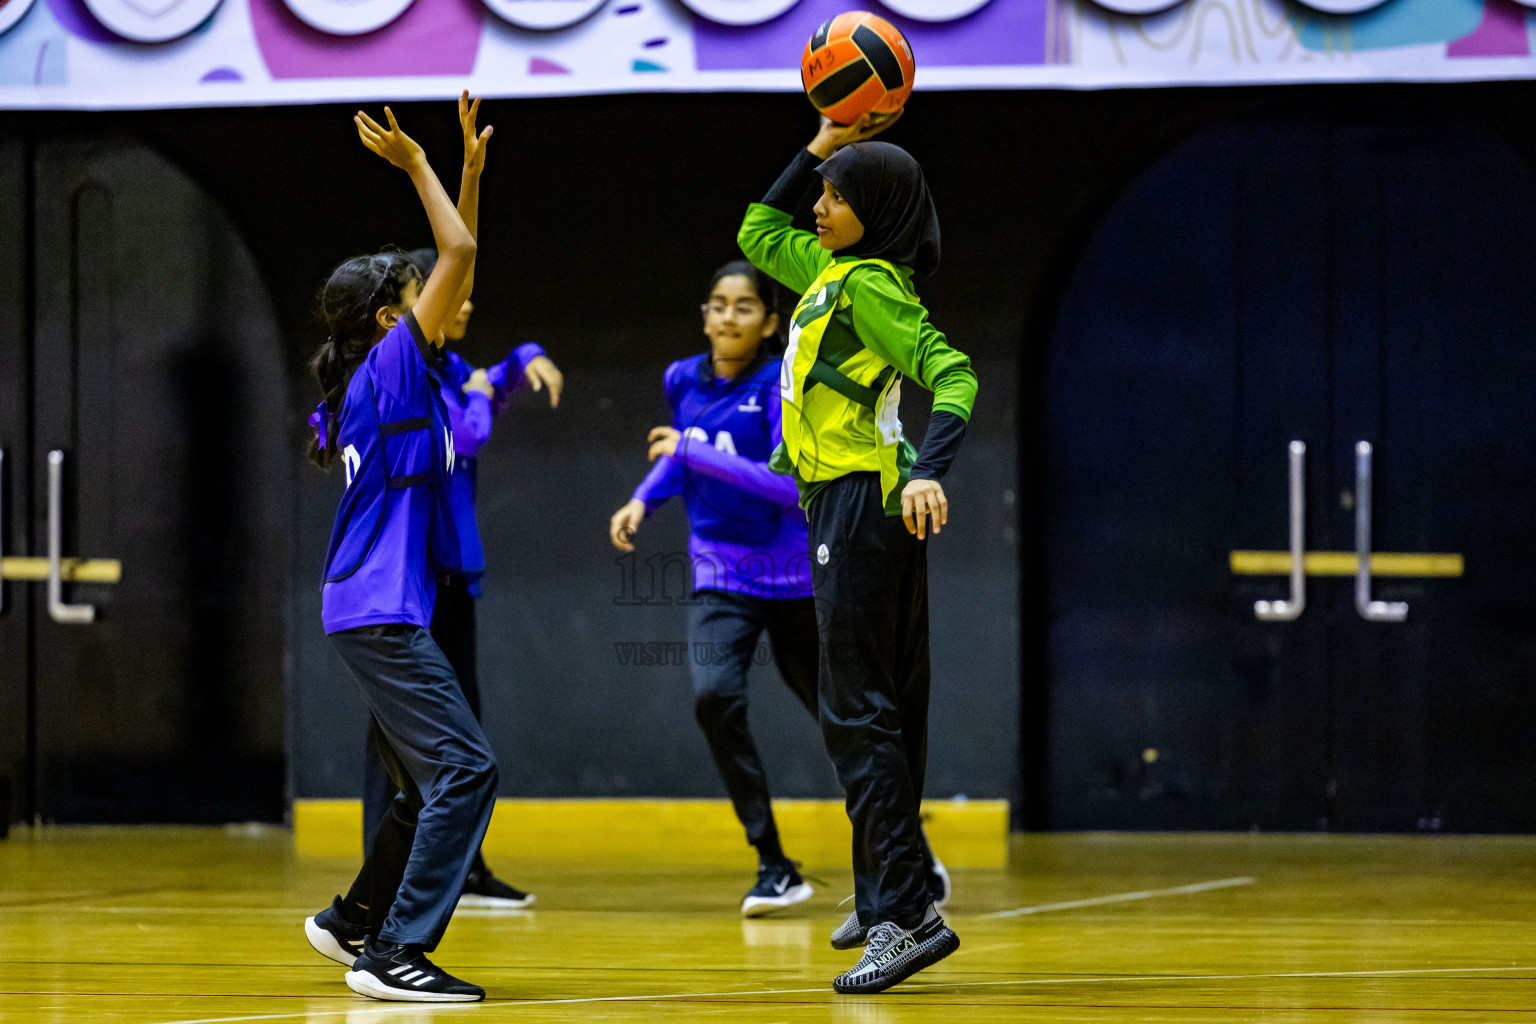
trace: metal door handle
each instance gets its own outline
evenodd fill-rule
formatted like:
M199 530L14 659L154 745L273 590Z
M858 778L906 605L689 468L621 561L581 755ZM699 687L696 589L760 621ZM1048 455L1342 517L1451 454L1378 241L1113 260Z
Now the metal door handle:
M1304 517L1305 507L1304 463L1306 444L1294 439L1288 446L1289 473L1290 585L1290 598L1285 600L1261 600L1255 602L1254 609L1257 618L1263 621L1293 621L1304 612L1306 599Z
M1356 554L1357 558L1355 604L1358 612L1365 620L1375 622L1400 622L1405 620L1408 610L1407 603L1371 600L1371 531L1372 445L1365 440L1356 444Z
M66 604L62 599L62 482L64 454L61 450L51 450L48 456L47 554L48 562L47 599L50 617L55 621L64 624L89 624L95 620L95 607L88 604Z

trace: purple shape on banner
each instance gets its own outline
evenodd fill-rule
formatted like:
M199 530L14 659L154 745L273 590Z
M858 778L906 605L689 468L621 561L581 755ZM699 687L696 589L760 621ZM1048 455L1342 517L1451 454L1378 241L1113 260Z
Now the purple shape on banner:
M919 88L924 65L952 67L1005 65L1036 65L1044 63L1048 0L994 0L976 13L952 22L930 23L904 18L870 0L805 0L768 24L736 27L721 25L697 16L693 18L697 66L700 71L758 69L797 69L807 41L819 24L847 10L871 10L898 27L910 42L917 62Z
M1527 9L1510 0L1485 0L1482 21L1472 33L1447 45L1447 56L1452 58L1479 57L1529 56L1530 48L1526 25Z
M620 7L615 12L616 15L627 15L640 12L642 8L639 4Z
M204 83L223 82L239 82L244 80L243 74L233 68L221 67L209 71L199 80Z
M250 0L250 12L259 48L274 79L464 75L473 71L484 18L488 15L479 0L418 0L394 21L379 30L356 36L339 36L321 32L300 21L281 0Z
M668 40L665 36L646 40L643 45L646 48L655 48L665 46Z
M119 36L105 28L90 12L82 0L48 0L48 5L55 18L68 31L78 37L89 41L103 43L119 43L123 41Z
M532 57L529 64L529 74L572 74L569 69L557 63L538 57Z

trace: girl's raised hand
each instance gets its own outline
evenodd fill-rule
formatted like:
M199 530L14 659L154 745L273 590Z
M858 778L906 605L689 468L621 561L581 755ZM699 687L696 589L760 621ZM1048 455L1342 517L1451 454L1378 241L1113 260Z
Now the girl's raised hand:
M477 96L471 104L468 90L464 90L458 102L458 110L464 149L464 163L466 171L478 173L483 170L488 139L493 133L493 127L489 125L477 133L476 123L478 111L481 101Z
M899 121L904 112L903 108L892 114L878 114L871 112L864 114L851 125L838 125L823 114L819 130L807 148L811 153L824 160L847 145L872 139Z
M360 139L366 147L400 169L409 171L419 161L425 159L422 147L401 130L388 105L384 109L389 128L381 126L360 109L354 117Z

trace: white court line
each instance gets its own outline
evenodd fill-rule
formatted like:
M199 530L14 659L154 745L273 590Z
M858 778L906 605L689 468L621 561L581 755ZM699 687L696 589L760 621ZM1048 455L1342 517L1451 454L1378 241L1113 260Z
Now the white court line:
M1126 893L1027 907L981 915L982 918L1003 918L1174 895L1190 894L1219 889L1254 884L1257 879L1250 877L1224 879L1164 889ZM36 908L53 913L64 911L88 912L94 914L138 914L161 913L226 915L233 912L245 915L263 915L284 916L307 915L312 908L246 908L230 906L202 907L77 906L67 907L49 906ZM462 908L459 913L471 912L482 908Z
M984 919L996 919L1035 914L1045 912L1141 900L1165 896L1189 894L1253 884L1257 880L1252 877L1235 877L1170 888L1123 893L1070 901L1025 907L981 915Z
M656 994L541 1000L516 1000L469 1004L428 1004L416 1003L372 1009L353 1009L169 1021L161 1024L236 1024L240 1022L271 1020L308 1020L357 1014L380 1016L411 1011L460 1009L529 1007L610 1002L649 1002L666 1000L820 993L829 993L830 985L802 989ZM1469 967L1214 975L1149 975L1031 979L1016 979L1000 981L941 983L933 987L955 988L1071 984L1138 983L1151 984L1174 981L1213 981L1406 976L1410 975L1480 973L1536 970L1531 964L1495 967Z
M49 913L130 914L143 915L148 914L227 915L236 914L243 916L266 915L304 918L315 913L314 906L300 907L251 907L228 905L188 907L176 906L97 906L86 904L64 906L51 904L32 906L6 906L4 910L35 910Z

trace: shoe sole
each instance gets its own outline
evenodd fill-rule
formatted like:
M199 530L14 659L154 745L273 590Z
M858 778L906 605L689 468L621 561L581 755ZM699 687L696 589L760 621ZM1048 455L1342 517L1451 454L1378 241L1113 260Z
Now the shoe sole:
M536 897L531 893L524 900L516 900L476 894L463 894L458 901L458 906L492 909L525 909L534 905Z
M835 991L844 994L872 994L886 990L909 978L914 974L934 965L958 950L960 944L958 935L946 928L944 933L935 937L930 948L904 965L897 973L880 975L864 983L845 983L841 977L834 979L832 986Z
M379 981L375 975L366 971L349 971L345 976L346 984L356 993L378 1000L408 1002L468 1002L483 1001L484 995L432 992L394 988Z
M305 919L304 929L307 940L315 951L328 958L349 968L354 967L356 956L345 949L328 930L318 925L314 917Z
M806 901L813 895L814 889L809 883L803 883L789 888L783 895L775 897L763 897L749 896L744 899L741 910L743 917L754 918Z

